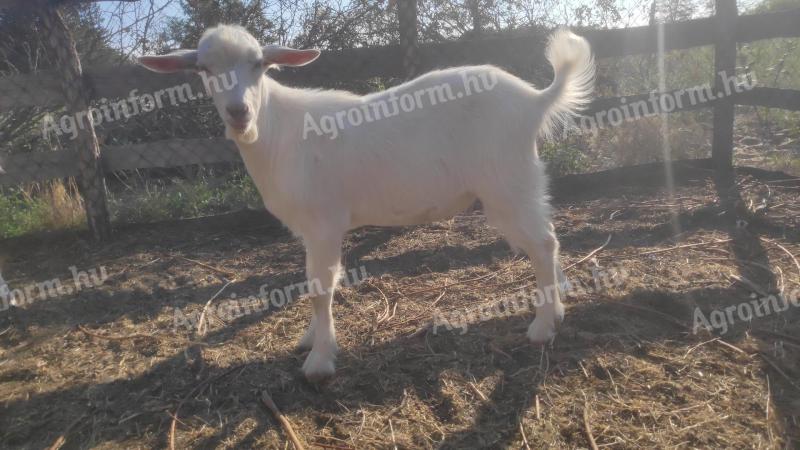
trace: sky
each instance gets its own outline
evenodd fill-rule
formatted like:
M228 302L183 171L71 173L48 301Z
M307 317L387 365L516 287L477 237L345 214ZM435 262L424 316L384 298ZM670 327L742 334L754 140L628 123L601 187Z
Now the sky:
M183 12L179 0L141 0L135 3L127 3L115 1L99 1L98 6L102 12L103 26L112 33L112 40L111 44L115 47L128 50L134 46L136 37L136 30L144 29L145 23L143 19L151 8L157 12L155 21L150 24L150 30L162 28L171 18L183 17ZM618 26L622 27L629 26L646 25L648 20L647 8L635 7L648 0L613 0L616 6L623 11L631 11L630 17L624 17ZM580 5L594 6L598 0L566 0L561 3L564 11L573 11ZM569 22L568 18L556 16L555 21ZM740 5L749 2L749 0L739 0ZM528 0L535 3L537 0Z

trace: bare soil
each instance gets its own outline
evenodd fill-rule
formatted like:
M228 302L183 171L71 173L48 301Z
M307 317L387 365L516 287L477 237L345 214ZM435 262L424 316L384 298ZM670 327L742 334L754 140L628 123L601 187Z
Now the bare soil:
M590 434L599 448L797 448L800 442L800 308L733 324L727 333L691 332L697 306L707 315L765 294L800 289L800 269L789 254L800 255L800 183L783 174L742 170L735 188L718 189L702 166L678 171L673 195L660 185L663 168L650 166L622 172L556 180L556 222L565 267L580 261L612 236L609 245L567 271L570 278L592 286L594 272L624 268L626 276L603 288L567 298L567 317L551 347L529 345L523 336L533 314L491 318L471 325L466 332L425 329L435 311L471 311L530 285L532 272L528 259L514 253L475 209L446 222L396 229L363 228L348 235L344 257L348 269L364 267L369 276L363 283L338 290L335 309L340 350L336 377L323 385L308 384L299 371L305 356L294 351L310 315L307 299L237 318L219 317L217 308L209 308L206 336L175 324L176 308L186 315L199 311L227 284L211 305L259 294L260 287L280 288L303 280L304 254L300 242L258 211L218 217L120 228L111 242L97 245L71 234L30 237L0 243L9 259L4 273L13 289L60 277L64 286L74 282L69 267L85 270L104 268L109 277L101 285L0 311L0 448L45 448L57 442L65 448L168 448L174 419L174 448L292 448L282 427L259 401L261 391L269 392L307 448L590 448Z

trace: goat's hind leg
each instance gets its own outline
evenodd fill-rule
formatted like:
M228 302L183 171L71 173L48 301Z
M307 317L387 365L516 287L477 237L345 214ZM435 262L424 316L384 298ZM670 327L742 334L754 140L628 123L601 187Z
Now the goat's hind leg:
M529 327L527 334L530 341L536 344L543 344L551 341L555 336L557 327L564 318L564 308L560 298L560 291L565 285L566 280L560 267L558 255L559 244L549 219L548 207L544 203L542 207L521 207L515 210L497 211L487 205L486 211L491 223L501 231L512 246L522 249L529 257L534 266L537 282L536 298L532 300L536 310L536 317Z
M561 302L560 297L565 280L558 261L558 240L553 232L547 231L541 238L531 239L524 247L533 263L537 279L536 317L529 327L527 334L530 341L537 344L549 343L555 336L557 326L563 321L564 313L564 308Z

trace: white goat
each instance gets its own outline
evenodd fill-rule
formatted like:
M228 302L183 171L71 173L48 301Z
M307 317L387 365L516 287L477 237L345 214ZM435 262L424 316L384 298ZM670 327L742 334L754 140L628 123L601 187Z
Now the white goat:
M563 280L558 261L558 243L551 220L545 171L536 151L536 137L547 134L589 99L594 77L594 63L588 42L563 28L553 33L546 54L555 71L555 80L543 91L502 70L491 66L460 67L435 71L385 91L364 96L338 91L298 89L284 86L264 75L270 66L303 66L318 58L319 51L259 45L254 37L239 26L220 25L204 32L197 49L138 59L143 66L160 73L195 69L207 74L234 74L236 83L232 89L213 93L213 100L226 126L226 136L236 142L247 169L264 200L265 206L305 243L307 278L323 287L323 293L312 296L312 315L309 327L299 344L301 348L312 348L302 368L312 382L333 375L336 345L331 302L340 267L342 238L348 230L366 225L386 226L413 225L448 218L480 199L490 223L501 231L513 247L522 249L533 261L540 292L547 292L526 335L533 343L546 343L554 337L557 325L563 318L564 310L555 286ZM312 132L324 118L336 118L338 130L330 135ZM374 116L365 124L346 114L355 109Z

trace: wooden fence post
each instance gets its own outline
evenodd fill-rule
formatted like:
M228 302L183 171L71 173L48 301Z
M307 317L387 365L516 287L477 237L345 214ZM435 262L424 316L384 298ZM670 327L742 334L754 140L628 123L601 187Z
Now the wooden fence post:
M735 106L733 95L735 91L736 75L736 66L737 46L735 38L736 25L738 16L736 0L715 0L715 6L716 12L714 33L715 37L714 60L715 69L714 80L714 87L716 98L713 111L713 129L712 156L716 176L723 178L730 178L733 174L733 137Z
M403 65L404 75L406 79L412 79L417 75L419 64L417 29L417 4L416 0L397 0L397 6L400 41L400 46L403 57Z
M80 193L83 199L89 230L95 240L104 240L110 236L111 228L107 204L105 180L100 157L100 149L88 111L90 106L88 89L84 82L81 64L73 38L59 11L46 0L38 0L37 10L42 20L45 37L53 54L55 65L58 69L61 85L66 102L67 113L74 115L77 121L77 136L74 140L79 160L79 171L78 182Z

